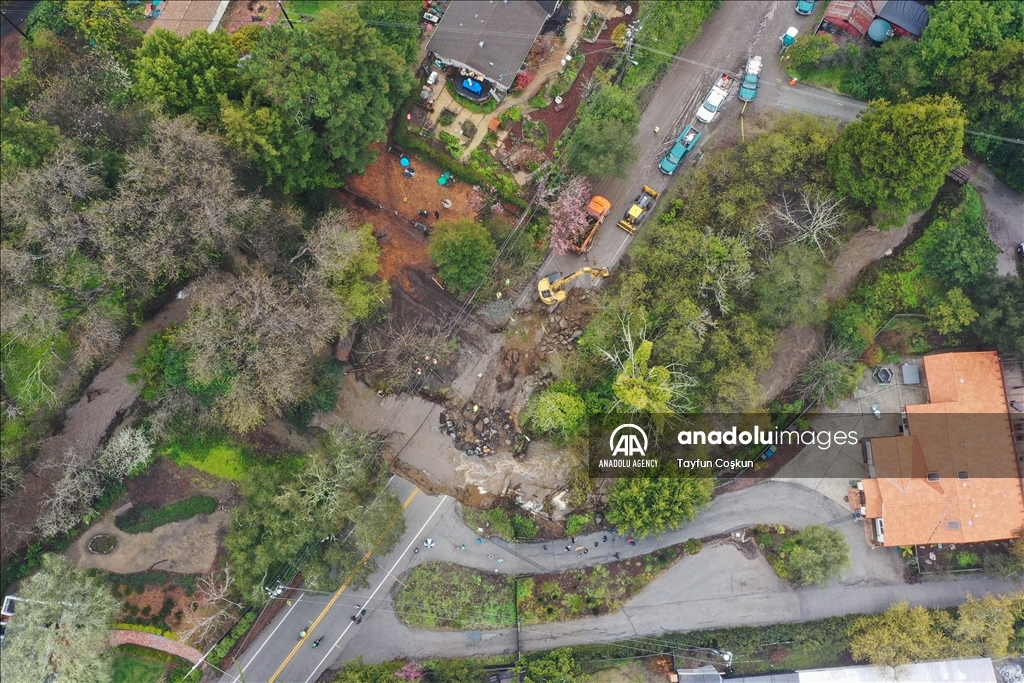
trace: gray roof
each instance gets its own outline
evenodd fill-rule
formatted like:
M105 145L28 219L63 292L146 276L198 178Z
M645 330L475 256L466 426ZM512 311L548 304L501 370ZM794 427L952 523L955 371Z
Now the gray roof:
M916 36L920 37L929 22L929 15L925 6L913 0L888 0L877 16L903 29Z
M536 0L453 0L446 10L428 45L428 50L439 57L463 64L508 88L527 57L549 14Z

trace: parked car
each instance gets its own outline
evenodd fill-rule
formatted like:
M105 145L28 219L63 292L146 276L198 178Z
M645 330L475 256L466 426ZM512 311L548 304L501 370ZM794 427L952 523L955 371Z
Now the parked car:
M703 133L688 125L680 134L673 145L660 163L659 168L663 173L670 175L677 170L683 159L694 147Z
M715 117L728 96L733 84L733 80L731 76L727 74L723 74L712 88L699 109L696 114L696 118L703 123L710 123Z
M813 12L815 4L815 0L798 0L795 9L796 13L803 15L809 15Z

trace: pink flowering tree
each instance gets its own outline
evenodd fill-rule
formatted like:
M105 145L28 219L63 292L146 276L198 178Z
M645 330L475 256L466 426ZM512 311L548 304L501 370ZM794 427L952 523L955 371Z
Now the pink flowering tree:
M424 676L424 668L418 663L414 661L410 661L395 673L396 677L402 680L411 682L418 681Z
M551 218L551 247L558 254L570 252L570 246L579 242L586 233L588 226L588 216L586 210L592 196L592 187L584 176L573 176L554 199L548 199L543 203Z

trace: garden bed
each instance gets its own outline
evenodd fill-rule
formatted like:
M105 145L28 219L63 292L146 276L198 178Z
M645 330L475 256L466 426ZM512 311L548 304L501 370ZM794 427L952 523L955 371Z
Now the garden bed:
M918 571L922 574L939 574L949 572L959 572L978 571L982 569L986 557L996 555L1008 555L1013 542L1009 540L978 543L921 545L912 546L917 559Z
M138 505L116 517L115 524L120 530L130 534L146 533L166 524L191 518L200 514L211 514L217 509L217 501L209 496L196 495L160 508L152 508L142 505Z
M446 631L507 628L515 625L514 580L509 576L480 571L445 562L423 564L414 568L404 583L397 583L398 592L394 597L395 613L402 622L414 627Z
M90 539L87 546L89 551L96 554L109 554L117 547L117 537L107 534L98 534Z

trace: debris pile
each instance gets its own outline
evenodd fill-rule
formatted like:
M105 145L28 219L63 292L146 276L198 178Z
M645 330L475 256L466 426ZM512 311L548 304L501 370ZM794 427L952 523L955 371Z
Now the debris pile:
M525 453L528 438L520 432L509 412L495 408L487 410L481 406L466 402L462 407L452 406L441 412L439 418L440 430L452 438L456 448L466 457L472 456L485 457L493 454L499 450L510 450L517 456Z

